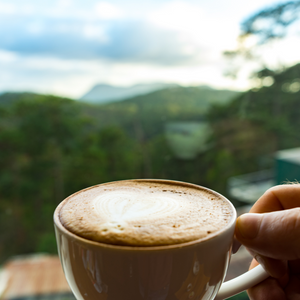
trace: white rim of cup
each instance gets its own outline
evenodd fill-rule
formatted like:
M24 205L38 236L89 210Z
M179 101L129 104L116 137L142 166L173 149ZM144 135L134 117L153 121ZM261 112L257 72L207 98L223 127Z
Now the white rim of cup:
M127 250L134 251L160 251L174 249L179 249L187 247L195 246L196 244L203 243L209 241L223 233L233 226L235 226L237 215L235 207L233 205L226 197L219 193L206 187L201 186L196 184L180 181L160 179L131 179L125 180L113 181L96 185L83 189L72 194L63 200L56 208L54 212L53 220L56 227L62 232L67 235L74 240L80 241L81 243L93 245L99 247L125 251ZM173 184L179 184L196 188L204 190L209 192L218 197L223 199L230 205L232 212L231 220L226 224L226 226L204 238L182 243L169 245L151 246L140 246L118 245L104 243L88 239L77 235L65 228L61 222L59 217L60 211L63 206L68 199L79 193L96 187L102 185L113 183L122 182L126 181L155 182Z

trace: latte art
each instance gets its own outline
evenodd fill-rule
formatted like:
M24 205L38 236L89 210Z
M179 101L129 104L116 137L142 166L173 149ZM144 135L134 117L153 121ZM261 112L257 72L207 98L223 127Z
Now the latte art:
M136 246L152 246L176 244L204 238L223 228L231 220L232 210L230 206L220 195L193 185L160 180L128 180L98 185L79 192L66 199L60 213L60 218L64 227L78 236L103 243Z
M149 219L154 218L152 219L160 218L177 212L180 207L179 202L173 198L162 195L148 195L142 196L130 191L121 192L113 191L108 194L100 195L94 199L93 204L98 215L102 220L127 221L135 222L136 221L141 221L146 218Z

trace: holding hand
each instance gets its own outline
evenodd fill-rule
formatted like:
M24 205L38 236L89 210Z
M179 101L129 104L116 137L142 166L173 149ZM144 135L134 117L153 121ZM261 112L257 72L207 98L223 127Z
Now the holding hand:
M300 184L291 185L286 185L276 186L270 189L257 201L248 214L244 214L238 218L235 233L236 239L248 249L254 258L251 264L250 268L255 267L259 262L271 276L271 277L247 291L251 300L271 300L300 299Z

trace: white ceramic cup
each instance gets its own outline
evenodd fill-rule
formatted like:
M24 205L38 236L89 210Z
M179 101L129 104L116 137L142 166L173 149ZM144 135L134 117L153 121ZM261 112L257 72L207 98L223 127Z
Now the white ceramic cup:
M209 191L226 200L232 208L234 212L230 221L222 230L203 239L176 245L149 247L136 247L112 245L97 242L85 239L70 232L61 224L59 216L61 208L68 199L59 204L54 213L54 223L59 256L67 280L77 300L184 300L193 299L197 300L224 299L241 292L267 278L268 274L259 266L228 282L223 283L230 260L236 217L236 212L230 201L216 192ZM174 181L160 180L160 182L176 184ZM180 184L192 187L196 185L180 182ZM205 190L208 188L199 187Z

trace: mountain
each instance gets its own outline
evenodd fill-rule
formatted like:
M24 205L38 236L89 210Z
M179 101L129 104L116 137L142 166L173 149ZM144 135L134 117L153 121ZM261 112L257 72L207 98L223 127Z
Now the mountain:
M150 84L138 84L131 86L125 87L115 86L104 84L99 84L95 86L88 92L79 99L80 100L85 102L96 103L104 103L113 102L140 95L148 94L148 93L166 88L174 87L178 86L177 84L157 83L152 83Z
M120 101L101 104L87 103L78 101L77 103L83 105L82 108L86 114L93 117L99 127L103 128L107 126L119 126L131 133L132 136L136 135L137 127L142 126L143 134L146 139L154 136L163 132L165 124L169 122L201 121L205 119L205 114L212 104L225 104L241 94L240 92L227 90L216 90L205 87L188 87L176 86L178 87L168 88L137 96Z

